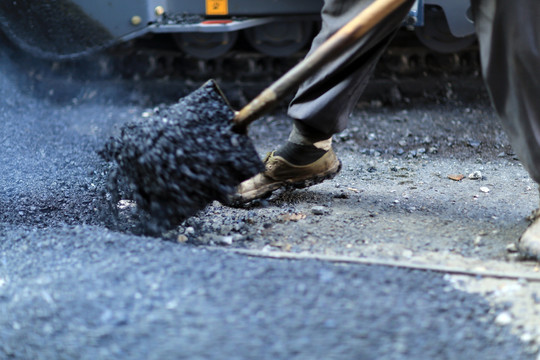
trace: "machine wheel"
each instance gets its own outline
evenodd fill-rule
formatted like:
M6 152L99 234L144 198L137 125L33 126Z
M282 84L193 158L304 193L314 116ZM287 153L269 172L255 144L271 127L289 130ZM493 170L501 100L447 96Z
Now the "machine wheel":
M203 59L211 59L219 57L227 53L235 44L239 33L235 32L224 32L208 33L204 32L190 33L179 33L173 35L176 43L183 52L196 58Z
M313 21L291 22L283 21L263 25L247 29L245 31L246 38L251 46L256 50L264 54L275 57L287 57L302 49L311 39L313 32Z
M476 35L471 35L463 37L456 37L451 34L446 17L442 9L437 6L426 6L425 11L425 15L424 26L415 28L415 32L417 37L424 45L433 50L442 53L451 53L463 50L472 45L476 40Z

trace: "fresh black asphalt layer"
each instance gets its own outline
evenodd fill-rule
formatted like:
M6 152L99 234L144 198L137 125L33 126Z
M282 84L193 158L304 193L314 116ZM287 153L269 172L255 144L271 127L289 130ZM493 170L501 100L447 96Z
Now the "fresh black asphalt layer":
M315 261L284 261L250 258L157 240L114 233L100 227L78 226L35 231L12 229L4 233L1 276L7 282L0 289L0 358L72 358L201 359L205 358L244 359L527 359L518 342L506 329L493 325L494 314L481 298L454 290L439 274L378 267L338 265Z
M534 358L508 329L493 324L497 309L493 309L480 297L455 290L438 274L370 266L337 265L316 261L285 261L250 258L173 242L159 238L139 236L111 227L107 205L106 178L109 168L97 154L117 126L132 120L144 109L129 97L134 94L126 88L112 89L94 82L71 83L66 78L62 88L52 88L46 97L35 92L39 80L29 75L33 72L15 51L0 46L0 167L0 359L122 358L145 359L521 359ZM53 95L62 92L62 99Z

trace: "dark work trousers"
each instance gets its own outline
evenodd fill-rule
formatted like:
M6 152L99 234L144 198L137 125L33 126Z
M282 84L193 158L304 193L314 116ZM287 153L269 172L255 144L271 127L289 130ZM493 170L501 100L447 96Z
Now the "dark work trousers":
M483 76L495 109L502 122L514 150L533 179L538 183L540 182L540 0L472 0L476 31L479 41Z
M415 0L409 0L373 29L350 50L345 52L311 77L301 85L289 107L288 115L295 120L295 126L302 135L314 140L321 140L326 139L346 128L349 115L359 99L378 60L395 34ZM314 51L318 46L359 13L373 2L373 0L326 0L321 13L322 19L322 29L313 41L310 52Z

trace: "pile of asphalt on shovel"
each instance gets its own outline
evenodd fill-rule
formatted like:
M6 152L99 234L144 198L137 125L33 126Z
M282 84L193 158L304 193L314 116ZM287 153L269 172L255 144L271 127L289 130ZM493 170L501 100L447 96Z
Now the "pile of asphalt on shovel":
M111 208L116 215L116 205L120 199L131 199L136 202L139 222L138 231L151 235L159 235L173 228L214 200L226 202L235 191L238 184L264 169L255 149L248 136L234 131L232 120L235 114L225 99L212 83L208 82L195 91L181 99L174 105L157 107L136 121L124 125L117 136L111 138L100 153L103 158L111 163L107 190L110 194Z
M99 165L92 179L85 179L97 189L92 197L98 211L90 213L84 221L102 223L117 230L160 236L200 210L214 200L225 202L234 192L238 184L262 170L263 166L257 153L248 136L234 130L232 120L235 114L228 102L213 82L209 82L171 105L160 105L122 126L105 144L98 153L105 162ZM80 91L76 84L81 83L96 70L92 61L72 59L59 66L65 70L51 70L56 68L51 61L39 59L19 50L0 33L0 60L6 68L14 68L11 72L23 71L15 82L29 82L21 85L39 97L48 96L52 88L58 101L70 99ZM136 201L136 210L126 219L118 216L118 203L120 199ZM116 101L125 96L132 97L141 93L118 86L104 91ZM27 79L27 73L38 73L44 80ZM58 79L75 78L72 85ZM12 60L16 57L19 67L12 66ZM133 119L131 115L126 114L125 118ZM144 100L140 104L149 105ZM180 92L189 91L187 87Z

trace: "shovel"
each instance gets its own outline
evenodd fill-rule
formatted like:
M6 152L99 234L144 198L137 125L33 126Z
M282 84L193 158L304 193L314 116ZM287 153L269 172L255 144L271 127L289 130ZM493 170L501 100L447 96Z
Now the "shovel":
M302 61L285 74L238 112L231 109L225 97L215 82L210 80L197 90L167 108L157 109L151 117L139 123L124 126L120 137L112 138L101 153L104 158L117 164L108 182L113 201L119 200L119 188L127 188L139 206L149 217L145 221L148 232L158 232L175 226L181 221L197 212L214 200L225 202L241 182L264 170L255 148L246 134L248 125L265 113L316 71L348 49L407 0L377 0L355 17Z
M237 129L246 129L248 125L272 108L277 103L296 88L311 75L352 46L376 25L400 6L404 4L406 0L377 0L350 21L322 44L312 53L266 89L243 108L237 112L233 121Z

